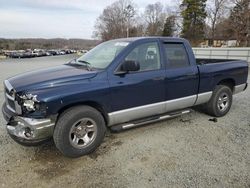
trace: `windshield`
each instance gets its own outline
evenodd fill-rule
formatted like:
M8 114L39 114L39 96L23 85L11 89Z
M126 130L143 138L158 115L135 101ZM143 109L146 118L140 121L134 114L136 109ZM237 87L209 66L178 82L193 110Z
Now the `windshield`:
M89 67L100 69L105 69L112 61L121 51L123 49L129 44L129 42L121 41L107 41L109 42L105 42L97 46L76 60L77 65L78 64L88 64Z

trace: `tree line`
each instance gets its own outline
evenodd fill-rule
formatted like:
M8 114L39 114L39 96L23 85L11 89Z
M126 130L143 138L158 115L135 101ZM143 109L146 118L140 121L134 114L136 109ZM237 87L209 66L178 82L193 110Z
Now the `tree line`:
M50 39L42 39L36 38L38 39L33 38L29 39L6 39L0 38L0 50L15 50L34 49L77 49L75 50L85 49L87 50L92 48L100 42L96 40L76 39L64 39L60 38Z
M158 2L146 5L143 11L131 0L118 0L105 8L102 13L97 19L95 25L95 29L93 36L104 41L117 38L144 36L172 36L183 37L187 39L195 46L199 44L206 39L209 39L212 45L213 41L218 39L229 40L236 40L238 46L250 46L250 0L186 0L178 1L170 5L163 5L162 3Z

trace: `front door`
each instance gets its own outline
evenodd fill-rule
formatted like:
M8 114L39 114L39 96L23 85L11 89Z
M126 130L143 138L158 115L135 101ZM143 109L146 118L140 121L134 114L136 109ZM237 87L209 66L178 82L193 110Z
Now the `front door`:
M165 75L165 70L161 63L161 59L158 42L155 39L154 41L141 43L137 45L129 51L125 57L120 63L121 64L127 60L137 61L140 65L140 70L135 72L129 72L123 75L116 75L115 72L109 75L109 82L111 90L112 102L111 100L112 107L112 111L109 115L110 119L110 125L127 122L137 119L153 115L164 113L165 108L164 104L165 94L165 85L164 81Z

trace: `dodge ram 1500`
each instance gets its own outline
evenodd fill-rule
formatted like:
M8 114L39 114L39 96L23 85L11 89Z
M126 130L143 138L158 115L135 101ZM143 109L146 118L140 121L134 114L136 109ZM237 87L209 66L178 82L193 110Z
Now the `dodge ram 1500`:
M4 117L7 122L7 132L17 142L24 145L37 145L52 137L56 146L65 156L76 157L92 152L101 144L107 129L118 131L136 127L148 123L166 119L190 112L190 106L203 105L205 112L212 116L219 117L224 116L229 110L232 104L234 94L244 91L247 87L248 66L247 62L239 60L207 59L196 59L190 45L187 40L179 38L155 37L146 37L142 38L132 38L118 39L105 42L97 46L81 57L63 65L18 75L4 81L5 93L6 100L2 109Z

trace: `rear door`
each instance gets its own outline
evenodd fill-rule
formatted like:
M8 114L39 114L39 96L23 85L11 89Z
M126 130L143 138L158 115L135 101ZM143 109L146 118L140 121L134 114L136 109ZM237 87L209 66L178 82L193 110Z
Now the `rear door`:
M189 59L190 58L187 52L187 46L182 42L162 42L162 46L164 54L164 62L166 66L165 80L166 98L166 112L193 106L195 102L197 97L199 82L199 74L197 66L192 64Z

